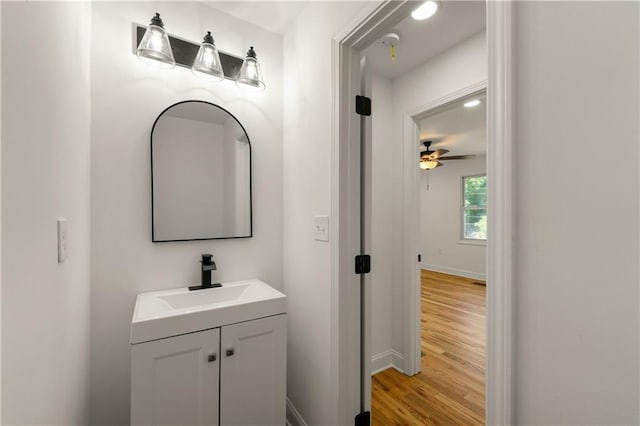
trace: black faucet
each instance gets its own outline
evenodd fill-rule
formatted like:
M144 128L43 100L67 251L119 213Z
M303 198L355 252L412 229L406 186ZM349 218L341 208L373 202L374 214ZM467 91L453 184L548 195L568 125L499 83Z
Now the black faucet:
M202 254L201 279L201 285L197 286L190 286L188 287L190 291L196 290L213 288L218 287L223 287L220 283L211 284L211 271L217 270L212 254Z

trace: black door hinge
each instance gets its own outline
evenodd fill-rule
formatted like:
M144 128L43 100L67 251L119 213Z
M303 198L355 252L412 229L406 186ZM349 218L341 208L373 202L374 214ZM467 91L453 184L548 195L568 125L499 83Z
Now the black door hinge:
M421 262L421 254L418 254L418 262Z
M358 274L365 274L370 272L371 270L371 264L370 255L359 255L355 257L355 273Z
M369 411L365 411L360 413L355 417L355 426L370 426L371 424L371 415Z
M356 113L360 115L367 116L371 116L371 98L364 96L356 95Z

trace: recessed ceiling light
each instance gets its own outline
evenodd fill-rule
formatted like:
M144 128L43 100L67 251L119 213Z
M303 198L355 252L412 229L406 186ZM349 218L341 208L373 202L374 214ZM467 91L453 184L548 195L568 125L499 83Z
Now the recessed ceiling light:
M438 9L438 3L433 0L426 1L411 13L412 18L419 21L427 19L434 15Z
M470 108L473 107L478 106L481 102L480 100L476 99L469 101L465 103L464 102L464 107Z

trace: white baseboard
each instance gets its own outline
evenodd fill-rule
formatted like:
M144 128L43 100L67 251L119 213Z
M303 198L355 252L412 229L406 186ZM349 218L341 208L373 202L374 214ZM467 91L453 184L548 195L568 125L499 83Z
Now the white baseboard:
M402 365L403 367L403 355L393 349L389 349L389 350L379 353L373 356L371 362L372 371L372 375L392 367L401 372L403 372Z
M449 267L432 265L427 263L421 262L421 268L426 269L437 272L461 276L467 278L479 280L486 281L486 273L480 273L453 268Z
M289 398L286 398L286 421L288 426L307 426L307 423L306 423Z

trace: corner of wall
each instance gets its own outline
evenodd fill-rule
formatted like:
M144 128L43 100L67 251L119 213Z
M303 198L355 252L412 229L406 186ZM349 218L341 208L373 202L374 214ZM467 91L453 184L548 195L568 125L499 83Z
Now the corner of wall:
M287 426L307 426L307 424L301 415L297 410L289 398L287 396L286 401L286 418Z
M400 372L404 373L403 367L404 363L404 358L402 354L392 349L390 349L383 352L373 355L371 361L371 376L388 369L393 368Z

